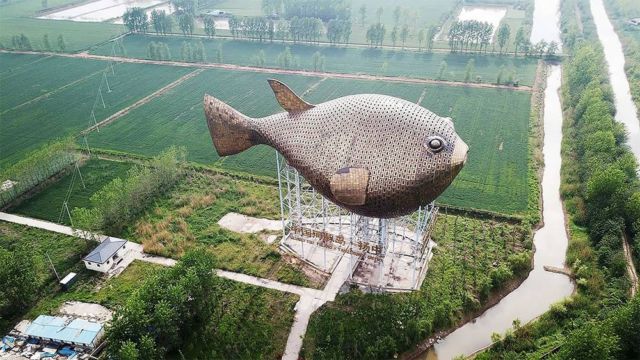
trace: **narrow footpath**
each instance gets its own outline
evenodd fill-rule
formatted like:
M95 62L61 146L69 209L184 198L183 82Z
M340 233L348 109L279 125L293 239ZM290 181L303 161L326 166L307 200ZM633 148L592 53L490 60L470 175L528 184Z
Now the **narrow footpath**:
M294 320L288 338L284 354L282 360L297 360L300 352L311 314L327 302L334 301L340 289L351 273L350 267L352 263L350 254L344 254L323 290L309 288L283 283L276 281L228 271L219 269L215 270L217 276L255 286L291 293L301 297L296 304ZM50 222L22 216L0 212L0 221L4 221L85 239L103 241L107 236L93 233ZM176 265L176 260L148 254L143 252L142 245L130 241L133 254L127 261L139 260L166 266L172 266Z

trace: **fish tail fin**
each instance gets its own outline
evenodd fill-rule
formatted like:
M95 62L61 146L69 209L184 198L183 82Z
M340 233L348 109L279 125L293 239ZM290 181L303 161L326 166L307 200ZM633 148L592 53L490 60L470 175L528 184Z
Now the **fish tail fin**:
M261 136L254 129L252 125L252 118L244 115L222 101L210 95L205 95L204 100L204 105L208 128L215 148L219 156L233 155L241 152L255 145L263 143Z

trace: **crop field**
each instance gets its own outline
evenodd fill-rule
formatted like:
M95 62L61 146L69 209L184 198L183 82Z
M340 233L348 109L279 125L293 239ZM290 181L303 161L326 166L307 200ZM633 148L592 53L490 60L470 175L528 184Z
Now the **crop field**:
M375 75L401 76L430 79L438 78L442 62L447 64L443 79L451 81L463 81L466 73L465 69L470 59L475 59L475 68L471 78L481 77L484 82L494 82L502 66L508 71L515 71L521 85L531 85L534 81L537 59L475 54L423 53L363 48L351 48L302 45L289 45L278 43L263 43L240 40L203 39L207 61L215 62L218 49L222 47L223 63L251 66L255 65L255 56L262 50L265 54L265 66L279 69L278 56L288 45L297 65L291 68L313 70L313 54L318 51L325 56L325 71L340 73L361 73ZM174 60L181 60L181 48L185 39L181 37L160 37L137 35L128 35L123 41L127 56L137 58L147 58L148 44L152 41L161 41L167 44ZM93 52L100 55L111 55L111 45L105 45L95 49Z
M0 116L33 99L59 89L74 82L91 81L92 77L99 79L102 75L101 70L105 70L106 63L99 61L40 56L40 55L6 54L0 54L0 89L10 89L10 91L2 91L0 98ZM65 71L56 71L61 69Z
M72 169L67 175L38 194L15 207L10 209L10 212L55 222L59 222L63 202L70 188L71 188L68 205L70 211L77 207L82 207L89 208L91 205L89 200L92 195L113 179L119 177L124 177L131 164L127 163L95 159L91 159L79 168L83 179L81 180L78 175L76 170L75 180ZM61 222L66 225L71 225L68 217L65 212Z
M525 211L527 203L527 143L530 94L505 90L468 88L444 86L392 83L377 81L358 81L326 78L305 96L309 102L318 103L345 95L370 92L397 96L413 102L418 101L424 90L424 98L421 105L443 116L452 116L459 133L470 146L469 161L450 189L439 200L451 205L511 213ZM151 156L171 145L187 146L190 160L259 175L275 176L275 151L265 146L258 146L240 154L219 159L211 143L202 108L202 93L208 92L228 102L241 112L254 117L266 116L281 110L266 82L267 74L208 70L182 84L163 96L133 111L97 133L92 133L89 139L91 146ZM300 94L317 82L319 78L295 76L276 76ZM226 84L233 80L233 91Z
M0 154L0 167L17 160L26 152L30 151L53 139L75 134L93 124L91 113L95 103L95 117L98 122L187 73L190 69L138 64L114 64L115 75L108 72L109 92L106 85L103 84L101 93L104 100L104 107L97 90L104 78L99 75L88 78L51 95L23 107L10 109L0 116ZM55 63L59 66L47 68L52 73L65 73L71 67L86 67L86 74L94 71L96 65L92 62L70 59ZM22 81L31 84L40 84L39 78L25 74ZM1 97L12 96L3 92ZM107 63L101 64L106 67Z
M0 9L0 41L1 47L11 47L11 36L25 34L34 49L44 49L43 36L47 33L52 48L57 50L57 37L62 34L66 45L66 51L75 51L87 48L95 44L100 43L118 35L124 31L123 26L106 23L97 23L66 21L60 21L34 18L42 12L78 1L72 0L47 0L44 8L42 0L22 0L1 4Z
M188 80L165 94L134 110L117 121L102 129L99 133L93 132L89 138L89 143L93 146L152 156L172 145L179 145L187 147L189 159L200 163L211 164L219 160L211 141L204 115L203 104L203 95L208 93L219 98L248 116L261 117L282 111L273 94L266 80L274 75L247 72L233 72L221 70L208 70L193 78ZM257 147L239 155L232 156L220 161L221 166L231 169L251 172L260 175L275 176L275 153L265 147ZM300 93L319 80L319 78L277 75L276 77Z

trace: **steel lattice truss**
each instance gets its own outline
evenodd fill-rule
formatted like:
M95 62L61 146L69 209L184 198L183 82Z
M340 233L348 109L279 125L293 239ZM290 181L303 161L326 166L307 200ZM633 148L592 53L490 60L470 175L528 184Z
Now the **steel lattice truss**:
M327 251L353 254L359 264L353 264L352 282L381 287L389 287L381 284L385 271L378 271L378 278L362 279L355 275L359 268L381 266L390 257L404 258L404 262L408 264L403 271L411 289L417 289L426 272L426 266L431 256L431 247L430 236L438 210L433 203L420 208L411 215L387 219L373 218L355 214L336 205L321 195L292 167L288 165L283 157L276 153L281 213L283 224L283 235L281 246L293 242L300 245L295 254L306 262L314 265L310 258L312 253L318 254L315 263L319 269L330 274L333 265L327 261Z

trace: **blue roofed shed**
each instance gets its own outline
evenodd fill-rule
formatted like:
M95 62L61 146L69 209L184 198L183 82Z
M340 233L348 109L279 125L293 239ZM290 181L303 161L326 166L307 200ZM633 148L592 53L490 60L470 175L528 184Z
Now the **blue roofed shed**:
M84 346L93 348L97 345L104 332L102 324L92 322L82 319L75 319L69 322L64 318L45 315L40 315L27 327L25 334L30 337L48 341L54 341L69 344Z

